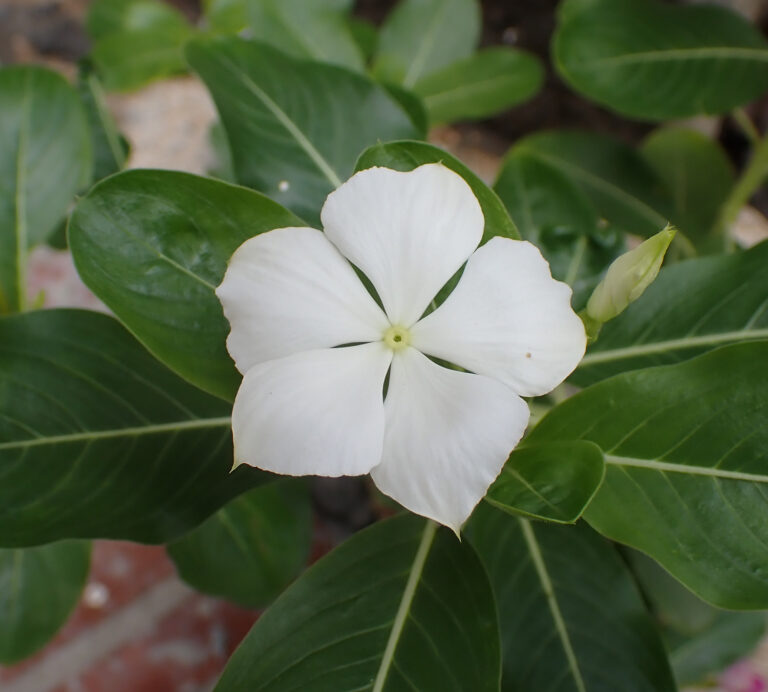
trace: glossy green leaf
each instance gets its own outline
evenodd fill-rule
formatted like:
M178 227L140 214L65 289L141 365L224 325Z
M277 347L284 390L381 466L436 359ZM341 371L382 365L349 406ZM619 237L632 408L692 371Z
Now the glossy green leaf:
M90 562L90 543L83 541L65 541L40 547L20 549L0 549L0 632L0 664L11 664L26 658L46 644L67 620L78 601L87 579Z
M498 690L500 666L498 628L493 597L483 567L467 541L461 542L448 530L413 515L402 515L361 531L310 568L261 617L230 660L216 692L287 692L291 690L398 692L402 690L454 690L458 692L491 692Z
M276 203L251 190L180 172L138 170L125 172L101 182L79 203L70 220L69 241L75 264L83 281L92 289L153 354L190 382L223 398L233 398L241 379L224 346L229 327L214 291L223 277L230 256L245 240L266 230L306 224Z
M596 209L589 199L564 173L549 163L525 151L513 151L505 159L494 188L508 209L523 238L537 244L548 261L554 277L576 287L599 274L607 265L625 249L625 242L622 234L601 224Z
M90 136L85 115L76 93L60 75L44 68L32 66L0 68L0 313L26 308L26 257L28 247L41 242L56 229L77 190L90 182L92 167Z
M649 554L692 591L715 606L736 609L768 608L768 425L766 392L768 388L768 341L732 345L679 364L624 373L586 389L552 410L529 435L529 442L584 439L596 443L605 452L606 478L584 516L602 534Z
M630 574L617 553L607 542L584 525L562 527L516 518L486 505L481 505L470 520L468 535L488 570L498 606L503 656L502 691L507 692L529 692L555 689L559 692L672 692L676 690L659 635L644 607Z
M428 75L472 54L477 44L480 33L480 8L475 0L401 0L385 21L380 31L378 52L374 65L374 72L378 78L411 88Z
M63 309L25 313L0 319L0 546L15 547L34 545L64 538L103 537L148 542L165 542L194 527L227 501L272 476L242 466L230 474L233 458L228 405L184 382L151 357L115 319L99 313Z
M524 153L545 162L565 175L588 196L601 216L620 230L643 236L651 236L666 226L671 210L671 201L664 182L638 152L619 141L596 133L553 131L531 135L517 142L510 155Z
M766 633L766 614L762 612L735 612L719 611L715 621L710 628L696 636L678 641L670 649L670 658L677 681L681 685L692 685L704 681L707 676L715 676L739 659L749 655L758 645Z
M541 87L544 75L543 69L537 57L525 52L504 47L493 47L451 64L420 79L412 88L423 99L432 123L448 123L460 120L485 118L532 98Z
M630 117L659 120L725 112L755 99L768 88L768 45L758 29L734 11L712 5L679 7L655 0L565 0L560 9L560 22L553 44L556 64L562 76L576 89L588 97Z
M423 164L439 162L460 175L469 185L480 203L485 219L485 225L482 243L486 242L491 238L497 236L519 239L520 235L499 197L482 180L460 161L450 154L428 143L412 141L397 141L378 144L367 149L361 154L356 166L357 172L377 165L401 171L409 171Z
M237 33L246 28L248 24L248 0L203 0L204 16L208 27L214 31L224 33Z
M362 150L378 141L421 136L404 110L384 89L363 76L332 65L295 60L264 44L240 39L219 37L214 39L199 39L190 43L187 52L190 63L205 81L215 100L232 149L235 170L240 182L264 192L311 223L319 223L319 212L327 194L352 174L357 157Z
M589 349L571 380L577 384L585 385L617 373L650 366L681 361L723 345L740 341L768 338L768 241L749 250L735 254L687 260L664 268L638 301L634 302L618 317L604 325L599 338Z
M183 580L199 591L236 602L246 607L265 607L298 576L308 560L312 536L311 510L308 486L303 480L288 479L260 486L234 499L194 530L168 546L168 552Z
M723 149L713 140L697 131L671 127L657 130L644 141L641 152L670 190L672 194L673 206L671 212L671 222L678 227L701 249L722 250L724 241L719 240L719 247L712 247L717 240L710 237L721 208L734 184L733 168Z
M605 470L602 453L598 447L590 442L571 442L522 446L513 451L499 476L489 489L485 499L494 506L505 511L561 523L573 523L580 517L602 482Z
M103 87L90 63L82 63L79 70L77 87L90 127L93 156L93 179L97 181L118 171L124 167L130 148L128 142L120 133L106 103Z
M350 29L349 20L353 0L256 0L247 0L250 35L294 57L341 65L356 70L363 70L363 57Z

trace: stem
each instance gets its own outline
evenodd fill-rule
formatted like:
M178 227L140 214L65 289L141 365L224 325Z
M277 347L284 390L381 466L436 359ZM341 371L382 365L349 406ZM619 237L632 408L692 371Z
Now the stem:
M578 239L575 249L564 280L568 285L572 286L578 276L579 270L583 261L588 243L587 235L581 235Z
M742 108L736 108L730 115L753 146L757 145L760 140L760 134L752 121Z
M27 179L26 173L30 100L30 90L29 77L25 82L25 87L16 161L15 182L16 187L14 203L15 207L16 277L16 308L20 313L27 310L27 272L28 250L27 209L26 189Z
M729 231L742 207L746 204L768 175L768 135L758 141L754 149L750 162L734 186L721 208L719 218L715 229L717 235L725 235L727 246L730 241Z

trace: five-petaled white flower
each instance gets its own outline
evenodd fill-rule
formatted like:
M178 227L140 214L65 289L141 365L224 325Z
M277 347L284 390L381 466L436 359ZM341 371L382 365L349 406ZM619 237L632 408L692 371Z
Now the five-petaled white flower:
M232 328L226 345L244 379L236 397L232 420L236 461L281 474L336 476L370 473L378 488L408 509L458 530L499 472L528 425L529 409L521 397L547 394L573 370L586 350L583 324L570 307L571 288L553 279L539 249L527 242L495 237L479 249L485 218L467 182L441 164L427 164L407 173L376 167L358 173L328 196L321 214L325 231L297 227L276 229L247 240L234 254L217 293ZM467 262L457 287L437 309L422 318L439 290ZM372 298L352 267L360 269L376 290L384 310ZM427 355L460 367L463 371L442 366Z

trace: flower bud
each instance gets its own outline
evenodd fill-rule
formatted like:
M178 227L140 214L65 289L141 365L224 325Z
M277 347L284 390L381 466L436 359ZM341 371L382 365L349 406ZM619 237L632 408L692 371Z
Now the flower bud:
M668 225L665 229L643 242L639 246L617 258L609 267L604 278L595 289L588 301L584 316L586 322L601 324L612 319L621 313L632 302L637 299L656 278L667 250L676 232L672 226Z

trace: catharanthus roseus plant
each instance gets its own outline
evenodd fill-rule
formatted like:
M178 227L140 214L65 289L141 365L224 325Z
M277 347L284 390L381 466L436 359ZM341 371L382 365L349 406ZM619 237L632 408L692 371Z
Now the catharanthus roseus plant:
M475 0L401 0L378 28L359 19L348 0L210 0L198 25L157 0L94 1L88 20L94 58L80 69L77 89L44 67L11 66L0 71L0 663L18 662L42 646L63 624L87 580L90 538L108 538L166 545L181 578L197 589L264 612L224 669L216 691L527 692L667 692L712 680L761 640L768 606L768 241L747 240L734 221L767 176L768 140L756 101L768 87L768 46L757 25L722 7L641 0L565 0L559 4L551 62L584 107L590 99L626 119L599 119L623 135L564 127L511 139L492 186L452 154L426 141L430 124L488 115L529 97L542 85L538 58L502 46L476 51L481 13ZM109 114L103 88L128 88L181 70L198 75L216 103L217 178L165 170L121 170L130 149ZM44 299L27 291L28 249L44 241L68 246L79 276L112 313L39 308ZM370 476L358 484L362 528L307 568L315 526L327 520L322 496L339 481L305 477ZM722 139L664 120L710 114L731 134ZM726 144L741 136L738 157Z

